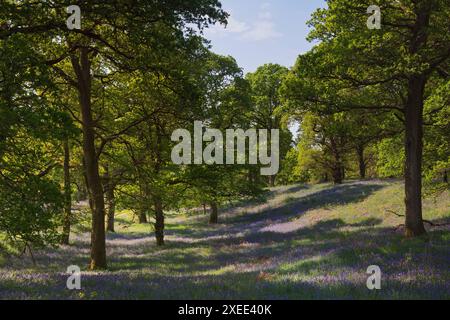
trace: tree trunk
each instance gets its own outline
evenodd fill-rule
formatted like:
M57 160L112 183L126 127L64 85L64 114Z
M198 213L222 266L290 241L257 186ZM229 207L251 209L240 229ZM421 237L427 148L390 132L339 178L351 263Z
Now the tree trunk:
M360 179L364 180L366 177L366 164L364 154L364 147L362 146L358 146L357 149L357 153L359 165L359 171Z
M105 212L104 195L99 172L98 160L96 150L95 143L94 120L93 122L91 103L91 75L89 55L89 48L83 46L80 50L80 55L79 59L73 56L71 60L74 71L77 77L77 82L81 112L83 136L83 152L85 161L88 186L92 205L92 221L91 244L91 257L90 266L91 270L107 268L106 255L105 226Z
M331 139L331 147L330 147L333 157L333 162L331 167L332 171L332 175L334 184L341 184L343 183L343 179L344 169L341 159L341 155L337 145L337 142L333 139Z
M85 170L84 162L83 161L82 168L83 180L76 183L77 191L75 200L78 202L82 201L86 201L89 199L87 187L86 183Z
M115 233L115 198L114 187L111 187L111 188L108 193L108 208L107 227L107 231Z
M405 224L406 228L406 237L412 237L419 236L426 233L422 218L422 163L423 141L423 97L426 79L422 76L412 78L409 82L409 87L408 100L405 112L406 123L405 142L406 157L405 174L405 188L406 220Z
M105 171L106 169L105 177L106 185L105 187L107 204L108 208L107 215L107 231L115 233L115 197L114 188L115 190L114 183L111 177L108 166L106 166Z
M269 179L270 187L275 187L276 177L276 175L272 175L274 176L270 176Z
M248 170L248 174L247 176L249 183L253 185L254 183L254 181L253 174L251 166Z
M83 156L82 160L83 176L85 184L86 198L87 196L87 198L83 200L88 200L89 207L91 210L92 213L94 211L93 198L90 192L89 183L87 175L86 162L84 156Z
M139 214L139 224L147 224L148 222L147 216L147 212L143 210L141 210Z
M448 173L445 169L443 176L443 182L447 184L449 180L448 179Z
M426 234L423 222L422 213L422 168L423 146L423 121L424 93L427 80L427 75L421 74L410 76L408 86L408 96L405 111L406 130L405 131L405 150L406 154L405 175L405 205L406 203L405 233L407 237L414 237ZM427 29L430 23L430 18L434 1L422 1L417 3L415 8L416 18L415 24L412 30L412 37L409 48L409 54L414 55L427 43L428 37Z
M145 182L140 182L140 191L141 199L140 210L138 216L139 224L147 224L148 220L147 216L150 210L149 209L149 205L150 197L148 189L148 187Z
M147 224L148 220L147 216L150 210L149 209L149 204L150 198L149 193L147 187L144 183L140 182L140 206L138 214L138 218L139 224Z
M69 245L70 236L72 207L71 204L72 201L71 196L71 192L70 169L70 154L69 141L67 138L64 142L64 204L65 202L64 209L64 214L63 231L62 244Z
M406 154L405 177L405 195L406 213L405 232L407 237L413 237L427 234L423 224L422 211L422 168L423 146L423 121L424 93L427 80L427 75L421 74L419 75L412 75L409 79L407 104L405 110L406 129L405 134L405 150ZM410 43L409 52L412 55L417 53L427 42L428 38L427 29L430 23L430 17L434 1L423 1L418 3L415 8L416 18L415 24L412 30L413 36Z
M253 185L255 185L259 184L259 179L258 168L256 168L253 166L249 168L248 177L249 182Z
M342 178L343 171L342 166L338 163L339 164L334 164L336 165L332 168L332 172L333 180L334 184L342 184L343 182L343 176Z
M211 208L210 219L209 223L212 224L217 224L218 222L218 206L216 202L211 202L210 204Z
M156 221L154 226L155 228L155 234L157 245L158 246L162 246L165 244L164 239L164 235L165 219L163 210L162 201L160 197L156 197L154 201L155 215L155 219Z

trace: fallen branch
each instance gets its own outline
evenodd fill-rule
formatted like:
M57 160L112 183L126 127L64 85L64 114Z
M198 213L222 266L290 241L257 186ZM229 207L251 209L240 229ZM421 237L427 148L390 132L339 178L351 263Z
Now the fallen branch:
M398 214L397 212L390 210L386 210L386 212L391 213L397 216L398 217L405 217L405 215Z
M437 227L450 226L450 223L447 223L437 224L427 220L422 220L423 222L428 224L433 227Z
M439 224L431 222L432 221L422 219L422 222L428 224L432 227L438 227L449 226L450 224L450 223L445 223ZM386 210L386 212L391 213L397 216L398 217L407 217L404 215L398 214L397 212L390 210ZM401 225L397 227L396 228L397 231L400 227L404 227L406 225Z

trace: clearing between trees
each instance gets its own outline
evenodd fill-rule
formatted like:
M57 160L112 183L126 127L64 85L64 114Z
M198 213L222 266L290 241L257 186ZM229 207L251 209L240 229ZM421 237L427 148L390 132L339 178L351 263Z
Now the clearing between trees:
M397 228L404 220L391 212L403 213L403 184L399 181L348 181L339 187L330 184L310 185L297 185L273 188L266 196L264 201L235 204L219 213L219 226L208 226L208 217L200 213L171 213L167 220L166 243L165 247L156 247L152 224L136 224L130 211L118 214L115 234L109 233L107 237L107 253L110 260L108 271L88 272L90 236L85 228L76 230L72 240L74 245L34 252L35 266L28 255L19 257L9 254L5 248L0 249L0 299L386 299L450 299L450 226L429 227L427 238L404 239L402 227ZM440 225L450 221L450 194L446 192L438 197L424 201L424 219ZM79 265L83 271L81 279L82 290L69 291L66 287L66 268L71 265ZM382 271L382 290L369 291L366 286L367 268L371 265L378 265Z

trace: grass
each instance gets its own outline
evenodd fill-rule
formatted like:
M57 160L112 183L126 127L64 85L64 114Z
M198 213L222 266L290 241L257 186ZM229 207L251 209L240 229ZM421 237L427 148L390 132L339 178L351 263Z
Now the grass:
M266 197L266 201L233 204L220 213L221 225L208 226L208 217L202 214L168 215L166 235L167 246L156 248L151 226L133 223L129 212L119 213L116 226L117 234L108 234L109 270L104 272L88 272L89 236L81 230L72 238L73 246L41 251L36 254L37 266L33 266L28 259L5 257L0 262L0 298L7 299L287 299L450 299L450 235L448 226L430 229L427 239L405 239L395 227L404 221L386 210L403 213L403 188L400 182L366 181L352 182L336 187L329 185L275 187ZM424 219L438 222L450 220L450 197L447 192L437 198L424 200ZM65 288L67 276L64 271L71 264L82 266L82 291L70 291ZM382 290L372 292L366 288L367 268L371 265L379 265L382 271Z

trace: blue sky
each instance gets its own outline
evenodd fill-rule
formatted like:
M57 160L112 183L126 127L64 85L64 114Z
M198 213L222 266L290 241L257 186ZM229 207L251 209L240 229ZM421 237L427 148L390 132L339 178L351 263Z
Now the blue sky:
M220 54L233 56L245 72L254 72L257 67L266 63L277 63L289 67L294 64L298 55L309 50L313 45L306 40L309 30L306 24L312 14L317 8L325 6L325 0L222 0L222 4L225 10L231 14L227 28L217 25L207 30L205 34L206 38L212 41L213 51Z

